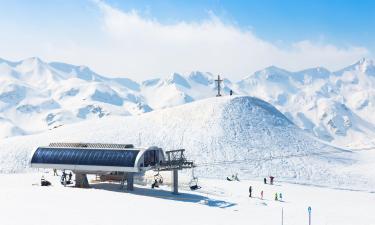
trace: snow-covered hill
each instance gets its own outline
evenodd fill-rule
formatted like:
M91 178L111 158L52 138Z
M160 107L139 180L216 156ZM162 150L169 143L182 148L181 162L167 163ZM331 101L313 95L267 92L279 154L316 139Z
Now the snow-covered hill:
M238 83L238 89L242 93L257 96L269 102L279 109L298 126L308 131L324 141L331 141L337 145L354 147L365 146L373 146L375 141L375 118L372 116L375 111L374 105L375 95L375 66L372 60L363 59L353 65L336 72L331 72L323 68L315 68L297 72L290 72L274 67L270 67L251 75Z
M215 75L198 71L185 75L175 73L164 79L159 78L148 80L138 83L126 78L109 78L98 74L84 66L76 66L57 62L47 63L37 58L31 58L16 62L12 62L0 59L0 127L4 129L0 133L0 138L35 133L58 127L62 125L93 118L100 118L110 115L136 115L158 109L162 109L195 101L216 95ZM375 117L372 116L375 111L375 66L372 60L363 59L358 62L341 70L332 72L324 68L318 67L296 72L291 72L272 66L257 72L235 83L225 78L222 86L224 95L228 95L229 91L233 90L235 94L255 96L272 104L296 125L322 140L340 146L356 148L371 147L375 145Z
M46 63L37 58L30 58L19 62L11 62L0 59L0 117L3 118L0 122L0 127L6 127L6 129L0 133L0 138L11 136L37 132L46 130L66 124L79 121L93 117L102 117L110 114L123 115L135 114L150 110L139 95L137 88L137 84L127 79L110 79L99 75L84 66L76 66L60 63Z
M234 97L212 98L198 101L180 106L159 110L137 116L109 116L105 118L86 121L57 128L41 134L10 138L3 140L0 144L0 164L2 172L21 171L27 168L33 146L46 145L51 142L79 142L130 143L147 146L156 145L167 149L186 148L188 157L196 161L199 166L196 173L206 177L223 177L237 172L243 178L261 177L273 174L281 179L293 182L308 183L346 187L366 188L375 186L370 179L366 178L366 174L354 169L350 169L362 164L358 163L360 154L331 147L322 143L297 127L275 108L271 105L258 98L246 97Z

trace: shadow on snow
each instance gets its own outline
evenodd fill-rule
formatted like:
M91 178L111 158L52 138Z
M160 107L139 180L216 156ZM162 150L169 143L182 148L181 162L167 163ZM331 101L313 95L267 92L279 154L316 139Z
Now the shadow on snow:
M184 193L183 192L176 195L171 193L171 192L166 190L160 189L151 189L143 187L134 187L134 191L127 191L125 187L123 189L119 184L105 183L100 183L96 184L90 184L91 188L116 192L123 192L136 195L163 199L177 201L193 203L197 203L205 205L212 207L226 208L231 207L237 204L221 200L214 199L203 196L198 194Z

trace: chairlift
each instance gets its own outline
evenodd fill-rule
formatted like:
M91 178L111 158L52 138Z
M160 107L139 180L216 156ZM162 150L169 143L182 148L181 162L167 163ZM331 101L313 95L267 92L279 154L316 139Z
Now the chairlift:
M151 188L156 188L154 187L158 188L160 183L161 185L163 182L163 178L159 171L158 170L157 174L154 175L154 181L151 186Z
M154 180L155 180L160 184L164 183L163 182L163 178L159 171L158 170L157 174L154 175Z
M159 184L157 180L153 180L155 181L151 184L151 187L152 189L160 187L159 186Z
M189 186L192 191L193 189L193 191L201 188L198 184L198 176L197 178L194 174L194 169L192 169L192 178L190 182L189 181Z

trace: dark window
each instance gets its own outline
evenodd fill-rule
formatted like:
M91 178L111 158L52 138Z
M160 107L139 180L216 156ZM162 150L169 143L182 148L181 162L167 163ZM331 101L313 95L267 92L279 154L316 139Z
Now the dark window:
M146 151L144 155L144 166L146 167L150 166L154 166L158 161L158 156L157 151L153 150L148 150L150 151Z

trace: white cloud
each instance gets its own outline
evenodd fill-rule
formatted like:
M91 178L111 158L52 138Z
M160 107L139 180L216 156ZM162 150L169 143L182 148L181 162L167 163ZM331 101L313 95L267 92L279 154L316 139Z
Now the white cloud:
M214 73L220 73L238 79L257 70L270 65L276 65L287 69L296 70L316 66L324 66L330 69L338 69L351 63L368 54L367 49L360 47L339 48L333 45L317 43L306 40L293 44L286 48L280 48L274 44L261 39L248 30L242 29L234 25L224 23L214 15L204 21L194 23L182 22L170 25L163 24L154 19L144 18L135 11L124 12L105 3L97 2L103 14L103 29L113 41L113 51L118 69L144 77L148 75L159 74L165 75L174 71L187 72L194 70L210 71Z
M366 48L350 46L342 48L321 41L318 43L305 40L286 46L269 42L258 37L251 31L223 21L211 13L206 20L198 22L186 22L182 21L174 24L164 24L155 19L144 17L135 11L123 11L109 5L102 1L96 1L95 4L100 11L99 25L96 19L90 26L90 30L85 32L86 27L82 27L82 35L66 32L65 36L59 35L64 33L60 32L55 35L53 30L47 30L43 33L30 33L30 38L23 40L24 36L13 32L5 33L10 40L0 43L1 57L10 57L10 59L20 59L20 57L37 56L47 60L55 60L88 65L101 74L130 77L136 80L142 80L157 76L166 76L173 72L187 73L193 70L209 71L217 74L221 74L234 80L239 79L255 71L271 65L275 65L286 69L295 70L318 66L324 66L330 69L335 70L354 62L370 54Z

